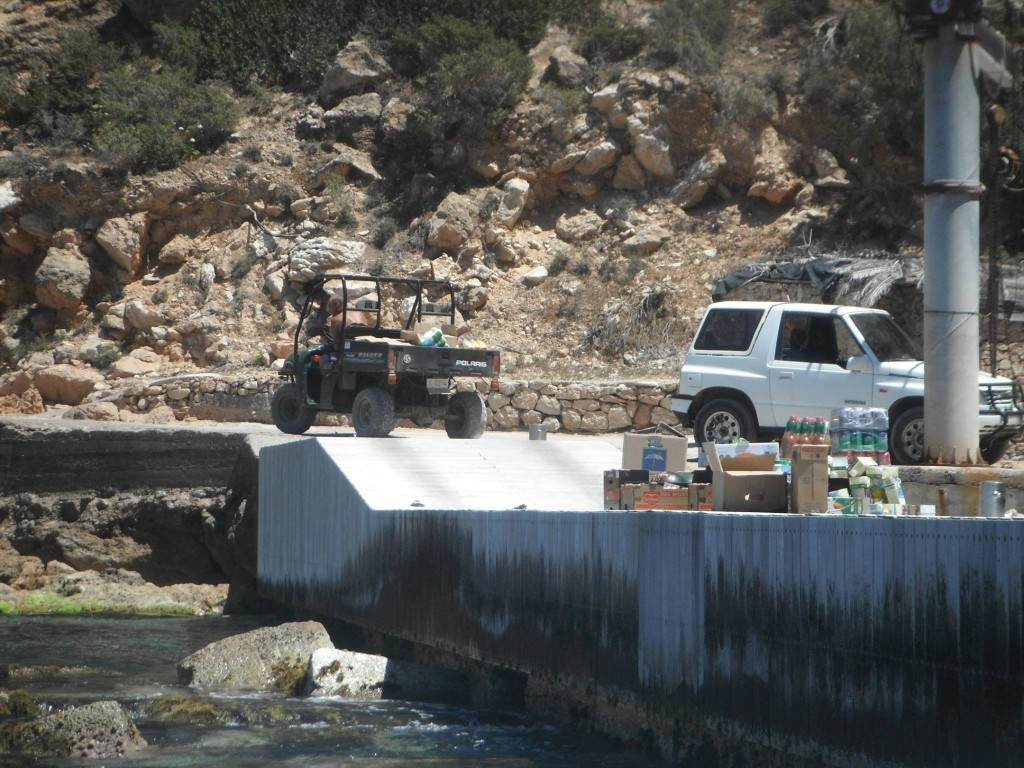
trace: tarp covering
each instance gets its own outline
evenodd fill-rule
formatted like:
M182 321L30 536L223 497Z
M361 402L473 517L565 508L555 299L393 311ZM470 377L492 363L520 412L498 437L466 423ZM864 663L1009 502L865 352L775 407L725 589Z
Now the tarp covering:
M921 269L919 260L907 261L888 254L863 254L856 257L826 257L797 261L777 261L752 264L719 280L712 292L713 301L723 300L739 288L752 282L805 283L813 285L820 293L823 301L864 306L872 306L887 293L893 284L900 281L916 283L920 281Z

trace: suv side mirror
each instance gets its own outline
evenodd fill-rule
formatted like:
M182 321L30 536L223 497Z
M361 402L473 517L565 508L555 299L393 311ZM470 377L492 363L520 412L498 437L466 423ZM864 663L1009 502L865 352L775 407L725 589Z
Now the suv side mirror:
M870 359L865 355L859 355L848 358L846 366L847 370L854 372L869 373L872 369Z

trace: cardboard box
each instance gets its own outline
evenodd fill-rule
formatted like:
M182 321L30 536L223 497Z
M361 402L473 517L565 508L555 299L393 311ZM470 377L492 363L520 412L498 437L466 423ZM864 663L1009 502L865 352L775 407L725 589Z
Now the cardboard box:
M766 443L746 443L716 444L717 455L721 459L731 458L770 455L774 462L778 460L780 446L776 441ZM707 450L701 445L701 451L698 457L698 466L703 467L708 466Z
M828 489L828 457L829 451L828 446L802 444L795 446L792 464L791 511L796 514L823 513L829 510Z
M787 488L786 475L773 469L778 453L778 445L774 444L775 450L743 450L744 446L760 446L765 444L738 444L727 446L719 446L711 442L705 442L703 448L713 473L712 492L715 506L722 511L753 511L770 512L787 511ZM727 448L732 455L720 456L719 447Z
M712 485L707 483L691 483L688 487L688 509L692 511L709 511L713 509L713 502Z
M453 347L458 346L459 341L458 337L468 329L467 326L458 326L448 323L423 321L415 324L411 330L403 330L400 335L401 339L412 344L417 344L422 336L431 330L436 328L441 330L446 342L449 347Z
M635 493L632 508L638 510L688 510L689 494L688 488L667 489L662 487L650 489L640 488L639 493Z
M604 471L604 508L609 510L626 509L632 509L625 504L632 501L632 487L638 484L642 484L646 487L653 480L652 473L646 471L634 470L611 469Z
M654 433L648 434L626 433L623 438L622 468L662 472L679 472L687 470L688 438L668 436Z

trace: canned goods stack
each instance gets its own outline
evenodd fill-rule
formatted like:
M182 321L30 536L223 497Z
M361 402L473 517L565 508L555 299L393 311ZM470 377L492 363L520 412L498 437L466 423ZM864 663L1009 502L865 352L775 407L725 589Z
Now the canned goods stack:
M887 465L891 463L888 448L888 433L889 427L887 410L879 408L856 408L849 407L831 410L831 425L832 440L830 453L834 456L846 458L851 465L857 458L873 458L878 465Z

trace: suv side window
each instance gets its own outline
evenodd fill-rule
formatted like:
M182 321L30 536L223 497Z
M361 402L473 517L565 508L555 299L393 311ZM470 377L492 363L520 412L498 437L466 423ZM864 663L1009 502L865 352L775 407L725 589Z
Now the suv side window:
M694 349L705 351L728 351L739 352L748 350L765 311L758 309L720 309L710 308L704 323L694 342Z
M862 353L858 344L841 318L815 314L789 312L784 314L775 359L822 364L832 364L844 367L848 358Z

